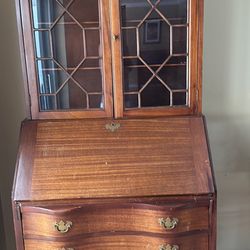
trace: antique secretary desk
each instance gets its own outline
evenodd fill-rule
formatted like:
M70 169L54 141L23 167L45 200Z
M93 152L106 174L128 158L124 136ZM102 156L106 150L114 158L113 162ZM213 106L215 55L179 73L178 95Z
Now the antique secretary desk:
M204 120L201 111L202 54L203 34L203 0L16 0L23 68L30 117L22 125L12 199L16 238L18 250L126 250L216 250L216 192Z

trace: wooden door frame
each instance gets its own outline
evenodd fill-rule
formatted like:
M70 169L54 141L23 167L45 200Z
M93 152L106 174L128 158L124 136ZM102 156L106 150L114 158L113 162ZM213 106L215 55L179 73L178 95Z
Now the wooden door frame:
M201 114L202 110L202 74L203 52L203 31L204 9L204 0L189 0L189 37L188 41L189 45L189 97L189 107L175 107L159 108L155 107L149 108L137 108L128 110L124 110L123 83L123 74L121 30L120 4L120 0L111 0L111 29L113 40L112 39L113 79L114 105L114 114L115 118L128 117L163 116L174 115L182 115Z
M32 23L30 3L30 0L16 0L17 16L21 17L18 21L19 31L23 69L24 81L27 82L26 95L28 99L31 119L71 119L78 118L111 117L113 116L113 101L112 90L111 43L109 33L110 35L109 8L109 0L99 0L100 12L100 21L102 29L101 33L101 37L103 52L103 80L104 106L104 110L72 110L44 111L40 111L39 104L39 99L38 82L36 69L35 52L35 47L33 39Z

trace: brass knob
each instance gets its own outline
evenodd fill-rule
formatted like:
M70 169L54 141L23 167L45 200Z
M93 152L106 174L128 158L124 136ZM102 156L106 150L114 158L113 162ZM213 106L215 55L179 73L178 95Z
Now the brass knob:
M63 234L63 233L67 233L69 231L73 224L71 221L67 221L65 222L61 220L61 221L57 223L57 221L54 226L57 231Z
M159 247L159 250L179 250L180 249L179 246L175 245L172 246L168 244L169 245L163 245Z
M113 34L112 37L113 40L116 41L120 39L120 35L116 34Z
M179 221L177 218L174 218L172 219L168 217L169 218L164 219L164 218L159 219L159 223L164 229L171 230L175 229Z

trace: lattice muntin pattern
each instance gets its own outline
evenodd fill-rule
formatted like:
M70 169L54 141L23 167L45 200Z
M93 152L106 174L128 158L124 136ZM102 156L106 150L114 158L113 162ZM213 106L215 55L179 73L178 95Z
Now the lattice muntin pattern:
M36 57L37 75L39 85L40 107L40 111L50 111L64 109L59 106L60 96L66 86L70 84L80 92L82 96L82 103L80 107L76 107L75 109L104 109L103 98L103 85L102 75L100 78L100 86L97 91L90 91L84 87L79 80L75 77L78 72L83 70L87 71L96 70L100 70L102 73L101 61L102 63L102 56L100 48L98 46L98 56L88 56L87 41L87 31L95 31L99 32L100 46L101 48L101 43L100 34L101 30L100 21L97 23L92 23L90 22L85 25L76 19L69 9L74 7L74 3L78 0L69 0L65 1L61 0L46 0L55 5L57 9L56 17L51 23L37 24L34 15L34 8L32 12L33 24L34 44L36 44L35 53ZM82 39L78 41L79 46L83 46L83 50L82 57L78 63L72 67L68 67L60 60L60 56L55 55L55 50L60 41L56 41L56 36L52 34L56 29L56 27L63 24L72 24L76 27L77 26L82 34ZM41 77L43 77L44 71L50 71L57 72L58 77L57 78L56 86L45 86L41 80ZM42 36L47 38L42 41L48 44L47 52L41 52L36 43L36 38L38 33L44 35ZM100 98L100 107L92 107L91 103L94 98ZM62 21L66 15L71 19L71 23ZM30 5L32 10L32 0L31 0ZM81 77L80 81L85 81ZM93 62L97 59L97 63ZM42 73L38 71L43 71Z
M149 73L151 75L148 80L144 83L138 83L142 85L138 90L129 90L128 86L126 86L125 77L124 80L124 91L125 107L126 109L133 108L140 108L145 107L142 103L142 97L143 93L156 79L163 87L169 95L169 105L165 105L171 107L179 105L183 106L187 106L189 102L189 84L188 67L187 67L189 59L188 48L188 36L189 24L187 20L189 20L188 13L188 0L185 1L186 7L186 15L185 21L180 23L172 21L164 15L160 9L161 5L164 1L164 0L146 0L137 2L144 2L150 7L145 16L140 20L132 20L134 21L125 20L125 17L122 18L122 32L125 37L125 33L129 31L134 31L136 35L136 55L124 55L123 57L124 71L129 68L131 69L136 68L143 69L147 69L148 73L144 71L144 75ZM140 47L142 43L141 39L143 38L140 34L143 27L153 14L157 14L160 21L165 23L169 28L169 48L169 54L162 63L149 64L146 60L142 54ZM176 88L171 84L162 78L159 74L164 67L168 67L173 69L173 71L175 67L185 67L186 73L185 81L186 88ZM177 53L173 51L173 34L175 29L186 29L186 53ZM185 95L185 99L183 104L175 104L174 97L179 95ZM130 107L126 104L126 100L128 97L132 99L136 100L137 105ZM126 2L130 2L125 0L120 2L126 6ZM125 54L124 51L124 46L123 49L123 54ZM149 107L151 105L145 105ZM132 63L127 63L130 61ZM165 1L166 2L170 0Z

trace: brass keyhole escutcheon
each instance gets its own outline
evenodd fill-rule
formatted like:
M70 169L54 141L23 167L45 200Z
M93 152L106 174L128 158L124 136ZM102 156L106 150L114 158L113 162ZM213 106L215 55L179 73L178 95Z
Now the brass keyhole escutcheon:
M113 123L109 123L105 125L105 127L106 129L112 131L110 132L114 132L119 129L121 125L119 123L111 122Z
M54 226L57 231L63 234L68 232L71 228L73 224L71 221L66 221L65 223L62 219L61 221L57 223L57 221Z
M169 218L164 219L164 218L159 219L159 223L163 228L167 230L171 230L175 229L179 221L177 218L174 218L172 219L168 217Z

